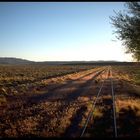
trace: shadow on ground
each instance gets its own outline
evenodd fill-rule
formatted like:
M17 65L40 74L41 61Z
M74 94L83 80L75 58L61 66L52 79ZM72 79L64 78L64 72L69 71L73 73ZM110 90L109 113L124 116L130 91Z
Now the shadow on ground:
M112 103L111 99L107 98L109 99L103 99L104 106L102 110L102 115L100 116L94 116L91 121L91 122L88 126L84 135L84 137L93 137L97 138L110 137L115 137L114 125L113 114L113 110L111 106L109 105ZM134 107L128 106L128 108L122 108L119 112L117 116L117 129L118 137L128 138L131 137L136 137L140 138L140 111L138 108ZM74 133L74 130L76 133L76 129L79 130L82 128L78 128L79 121L77 119L73 119L71 126L69 126L69 130L71 127L76 128L72 131L69 131ZM78 111L77 116L74 117L77 118L81 115ZM68 135L70 133L67 133L67 137ZM70 134L69 137L71 136ZM80 135L79 136L80 138Z
M118 122L119 127L118 131L118 135L121 137L139 137L140 139L140 116L138 116L139 109L135 107L133 108L130 106L127 107L129 108L122 108L119 113L119 118L117 122Z

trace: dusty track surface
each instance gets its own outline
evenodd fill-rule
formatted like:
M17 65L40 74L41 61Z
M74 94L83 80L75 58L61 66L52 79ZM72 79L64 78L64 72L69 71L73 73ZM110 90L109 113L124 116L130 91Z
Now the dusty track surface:
M55 78L47 81L41 81L46 82L48 86L44 87L39 87L39 92L43 93L34 96L30 96L13 98L9 98L7 106L1 107L0 114L0 137L17 137L21 136L36 137L80 137L84 125L90 110L98 92L104 79L105 81L101 95L97 103L97 107L93 116L87 128L86 132L84 136L89 137L114 137L114 131L112 110L112 99L111 92L110 79L108 79L107 70L103 70L106 68L101 68L83 72L79 74L75 74L68 76L63 77L64 80ZM128 92L125 87L126 83L115 77L118 73L113 72L114 91L116 99L117 123L118 137L140 136L140 109L136 103L140 103L139 96L132 93ZM56 81L53 85L52 80ZM27 96L31 91L29 89ZM134 102L133 107L132 106L131 102ZM130 103L128 106L129 101Z

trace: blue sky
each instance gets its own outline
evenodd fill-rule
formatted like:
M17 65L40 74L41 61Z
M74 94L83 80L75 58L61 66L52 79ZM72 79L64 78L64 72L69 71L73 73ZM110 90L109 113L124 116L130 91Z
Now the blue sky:
M126 55L123 47L120 41L118 41L112 33L114 29L110 23L109 15L110 16L116 15L112 10L118 11L124 9L124 2L43 2L11 2L13 3L7 2L1 2L0 5L0 57L14 57L27 59L37 61L58 60L56 61L85 60L111 60L126 61L130 61L131 59L130 55ZM115 38L116 42L113 41Z

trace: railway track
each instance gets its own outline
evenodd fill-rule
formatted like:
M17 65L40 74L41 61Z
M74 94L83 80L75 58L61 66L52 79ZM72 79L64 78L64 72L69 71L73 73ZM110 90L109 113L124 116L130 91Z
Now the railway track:
M91 137L95 138L104 137L116 137L139 136L139 117L136 113L139 111L137 106L138 102L129 99L129 95L125 89L125 84L121 81L115 77L115 70L112 72L112 67L100 67L102 68L81 73L76 76L72 77L70 80L66 78L65 84L58 84L62 87L50 88L47 93L30 98L28 98L32 100L25 100L25 103L20 100L15 101L2 112L1 113L1 122L0 120L1 129L0 133L1 137L10 136L14 135L17 136L39 136L48 137L52 136L57 137ZM117 103L117 123L116 120L116 105ZM31 124L35 124L33 128ZM129 106L126 105L127 101ZM115 100L115 94L117 95ZM133 105L132 103L137 103ZM121 95L121 97L118 96Z
M93 81L97 80L95 79L103 75L104 78L105 73L107 78L110 73L111 75L110 69L102 68L104 69L99 69L93 74L91 74L91 77L86 79L83 83L79 84L76 89L71 92L66 93L64 92L62 101L66 100L64 101L66 102L61 102L63 103L59 106L58 107L59 113L58 111L57 115L52 116L51 119L52 121L46 119L46 114L49 112L43 109L45 108L41 109L44 110L40 113L40 110L35 113L39 113L41 114L43 119L38 121L41 127L38 127L40 132L41 133L45 128L47 132L51 132L50 131L56 135L57 135L57 131L60 131L57 129L59 124L59 127L63 120L65 120L70 118L65 117L65 119L64 118L65 115L67 115L68 109L72 107L69 106L74 106L76 109L76 102L78 97L83 96L82 92L86 96L87 93L88 95L87 87L92 86L95 82ZM38 97L35 101L37 101L35 102L32 103L30 99L29 103L30 101L30 104L25 104L24 109L21 111L26 112L25 109L29 110L27 111L31 110L31 111L35 109L36 110L34 107L39 104L44 102L45 103L46 99L47 101L49 97L45 95L46 96L42 95L44 96L39 95L39 100ZM29 114L27 113L24 117L24 115L19 116L22 117L23 122L26 118L28 118L33 115L33 113ZM80 109L76 116L77 116L82 113L81 112L81 111L84 113L83 109L84 107L86 112L86 108L83 104L83 108ZM56 99L58 94L57 94L59 89L58 88L55 95L54 93L55 101ZM91 110L91 115L87 123L87 125L93 115ZM102 89L100 89L98 93L98 95L99 97L102 90ZM85 129L82 135L83 137L84 135L86 130L87 130L85 126L84 130ZM14 119L14 123L16 120L18 123L18 118L17 116L17 121L15 117ZM92 105L95 106L98 100ZM103 88L105 81L102 84L102 88ZM34 114L35 118L37 117L37 114ZM46 120L47 125L48 126L44 125ZM53 96L53 94L51 94L50 93L50 97L51 99L51 95ZM73 86L75 86L75 83L73 83ZM55 123L56 124L50 122L52 122L55 121ZM49 128L51 125L51 131ZM38 101L37 100L41 101L42 102L37 102ZM59 116L57 120L56 117L58 116ZM45 113L45 118L44 115L44 111ZM76 125L78 126L78 124L73 124ZM62 95L61 91L60 89L60 92ZM75 133L74 131L71 133ZM48 117L50 115L49 113ZM11 123L13 121L12 119ZM74 128L77 129L77 128L78 127ZM22 125L22 120L21 123ZM79 130L81 131L80 128ZM4 129L3 132L4 134ZM68 133L69 134L72 132ZM69 136L71 135L66 135ZM107 75L106 73L107 71ZM31 103L31 107L30 105ZM38 108L40 109L40 107ZM52 125L54 124L54 126ZM60 126L59 128L61 128ZM72 126L71 128L73 128ZM100 85L100 82L99 83ZM91 91L92 93L92 90ZM78 105L78 102L77 103Z
M113 119L112 127L113 131L112 134L113 132L113 137L117 137L118 135L117 131L116 116L115 98L114 91L113 80L112 76L112 72L111 67L108 67L106 70L106 77L102 82L100 87L97 93L96 99L92 102L92 107L88 115L85 123L82 129L82 131L80 135L80 137L84 137L85 134L88 128L87 128L89 124L90 122L91 124L91 119L93 119L95 110L97 106L98 101L102 99L100 98L104 95L102 94L104 86L108 79L109 83L110 81L111 91L111 97L113 98L109 99L113 101L110 102L111 110L112 114L111 115ZM94 128L93 132L94 131L97 129L94 127L94 123L93 122L92 127Z

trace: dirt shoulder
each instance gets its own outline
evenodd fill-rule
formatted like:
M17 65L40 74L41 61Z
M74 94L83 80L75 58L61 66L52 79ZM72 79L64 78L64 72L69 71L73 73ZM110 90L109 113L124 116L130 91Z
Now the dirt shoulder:
M70 120L73 115L74 111L75 113L79 107L78 101L77 98L82 95L84 96L85 92L82 92L88 89L89 89L92 84L94 76L96 75L98 70L92 69L94 70L87 71L73 75L65 77L63 78L66 80L62 81L66 84L60 84L56 85L60 88L56 88L56 86L53 86L53 88L47 89L47 87L43 87L39 90L45 93L41 94L36 95L38 96L16 97L12 97L14 98L9 100L9 104L5 108L1 108L1 112L0 115L1 119L0 126L0 136L4 137L5 136L13 137L24 136L57 136L62 134L71 121ZM61 78L56 80L55 84L59 81L61 81L62 76ZM54 81L54 79L52 79L46 83L49 85L49 82ZM72 78L67 81L68 78ZM89 97L87 97L88 99L89 101ZM73 79L75 80L70 80Z

